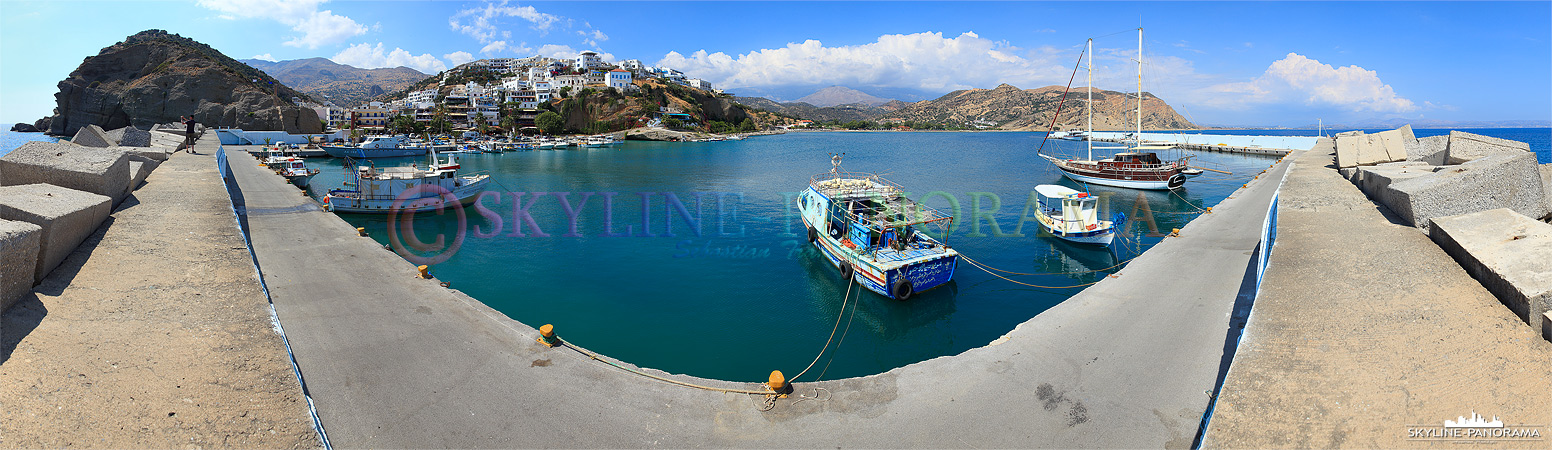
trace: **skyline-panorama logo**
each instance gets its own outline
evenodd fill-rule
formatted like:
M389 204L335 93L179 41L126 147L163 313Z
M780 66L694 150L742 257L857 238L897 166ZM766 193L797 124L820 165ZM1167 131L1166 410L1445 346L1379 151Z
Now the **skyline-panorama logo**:
M1477 441L1482 442L1505 441L1541 441L1540 425L1522 424L1505 424L1496 414L1490 421L1473 410L1469 416L1458 416L1453 420L1445 419L1442 426L1424 425L1408 425L1407 440L1442 441Z

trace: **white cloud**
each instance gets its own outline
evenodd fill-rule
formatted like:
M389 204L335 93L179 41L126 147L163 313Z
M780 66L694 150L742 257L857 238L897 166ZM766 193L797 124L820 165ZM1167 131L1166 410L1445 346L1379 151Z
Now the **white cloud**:
M474 60L474 57L470 53L462 51L457 51L443 56L447 59L448 63L454 66L460 65Z
M494 41L481 48L480 53L488 55L494 54L509 48L507 41Z
M434 74L447 69L447 64L428 53L416 56L400 48L395 48L391 51L385 52L383 45L380 41L375 46L365 43L353 45L330 58L334 62L366 69L404 66L412 68L422 72ZM465 52L457 52L447 57L460 54L469 55Z
M365 34L369 28L347 17L333 14L331 10L318 11L318 7L328 0L196 0L199 6L221 13L218 17L225 19L267 19L291 26L292 30L302 34L284 42L283 45L313 49L320 46L338 44L352 37Z
M278 62L278 60L269 53L264 53L266 54L256 55L250 58L251 59L261 60L265 61L274 62Z
M1343 67L1334 67L1295 53L1289 53L1285 58L1272 63L1262 75L1251 81L1219 84L1206 88L1207 95L1218 100L1206 102L1214 106L1242 109L1254 104L1301 101L1307 105L1333 106L1353 112L1402 113L1418 110L1418 105L1411 100L1398 96L1392 87L1381 81L1377 72L1354 65Z
M555 24L564 20L562 17L540 12L532 6L510 6L508 1L504 0L498 4L486 2L485 6L461 10L449 18L449 24L453 30L469 35L485 45L495 40L497 36L510 37L510 32L498 30L501 18L515 17L529 22L532 29L545 33Z
M1052 58L1054 49L1027 52L1006 43L985 39L970 31L953 38L945 38L942 33L925 32L913 34L896 34L880 36L876 42L852 46L828 47L814 39L774 49L763 49L734 57L720 52L707 54L703 49L686 56L672 51L656 64L682 70L689 76L698 77L729 88L796 85L842 85L908 88L941 91L978 87L989 88L1001 83L1008 83L1027 88L1066 82L1071 67L1064 68Z

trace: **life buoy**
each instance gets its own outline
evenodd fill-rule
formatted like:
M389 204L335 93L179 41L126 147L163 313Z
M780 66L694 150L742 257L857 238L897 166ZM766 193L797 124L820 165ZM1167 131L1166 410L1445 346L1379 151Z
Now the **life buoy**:
M904 301L910 298L914 293L914 285L907 279L903 277L896 281L892 287L891 292L896 300Z
M842 261L839 266L840 273L841 277L845 280L850 280L853 276L854 272L854 268L850 263L846 261Z
M835 238L839 238L841 233L839 228L833 226L829 228L829 233L830 237Z
M808 242L811 244L815 242L818 234L816 229L809 227L807 229L807 234Z

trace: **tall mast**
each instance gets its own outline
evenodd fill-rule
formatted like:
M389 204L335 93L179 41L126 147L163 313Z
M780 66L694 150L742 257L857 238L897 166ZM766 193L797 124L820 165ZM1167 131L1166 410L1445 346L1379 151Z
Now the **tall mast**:
M1142 87L1142 53L1143 37L1142 35L1143 29L1139 26L1139 43L1138 47L1139 51L1137 57L1138 68L1137 75L1137 107L1136 126L1137 132L1135 136L1137 146L1141 144L1141 130L1142 98L1143 94Z
M1087 132L1085 136L1085 140L1088 148L1088 161L1093 161L1092 148L1092 138L1093 134L1092 121L1093 112L1092 105L1092 37L1087 41L1087 48L1086 52L1088 69L1087 78L1088 91L1087 110Z

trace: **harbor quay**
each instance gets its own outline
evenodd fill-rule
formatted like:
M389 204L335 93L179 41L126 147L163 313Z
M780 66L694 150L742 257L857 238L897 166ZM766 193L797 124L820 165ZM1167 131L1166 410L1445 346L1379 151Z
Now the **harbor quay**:
M1552 416L1552 345L1543 334L1546 290L1536 291L1543 268L1518 245L1547 245L1549 224L1526 215L1548 212L1544 197L1460 214L1406 193L1435 188L1432 179L1526 163L1517 155L1433 166L1415 182L1375 183L1396 161L1369 161L1339 170L1346 152L1383 150L1388 134L1369 147L1326 138L1290 152L1207 212L1174 231L1122 269L980 347L863 377L790 384L781 379L715 380L669 373L601 355L566 341L567 323L524 323L496 311L351 226L236 146L222 147L211 135L199 138L192 154L166 150L160 168L124 192L117 208L54 269L5 313L0 416L7 442L22 446L485 447L635 447L1190 448L1490 446L1540 448ZM997 235L996 219L972 196L971 220ZM8 225L6 245L41 241L33 228ZM658 208L670 220L708 220L685 209ZM105 195L80 207L116 201ZM1401 201L1418 214L1400 216Z

